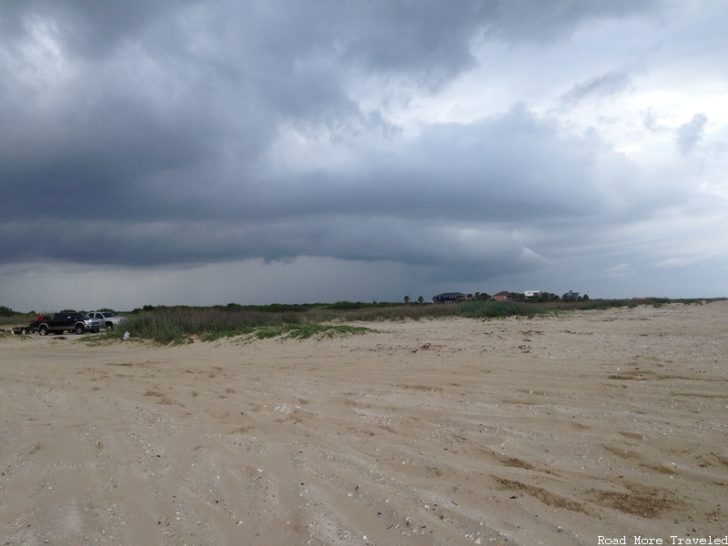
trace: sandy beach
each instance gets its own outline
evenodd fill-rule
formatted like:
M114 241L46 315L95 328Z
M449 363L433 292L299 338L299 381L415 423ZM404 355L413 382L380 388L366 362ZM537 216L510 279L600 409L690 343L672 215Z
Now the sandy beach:
M133 341L94 345L83 341L89 336L5 336L0 339L0 545L283 545L598 544L599 537L662 537L721 537L728 533L728 301L703 304L576 312L550 318L490 320L449 319L364 324L377 332L334 339L225 341L168 347Z

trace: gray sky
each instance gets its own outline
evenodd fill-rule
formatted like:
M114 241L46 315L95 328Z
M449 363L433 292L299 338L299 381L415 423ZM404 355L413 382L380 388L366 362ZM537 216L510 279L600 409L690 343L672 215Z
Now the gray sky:
M728 296L728 4L720 0L551 0L375 1L187 0L100 2L93 0L6 0L0 9L0 303L20 310L111 306L126 309L147 304L265 303L349 299L373 300L427 297L444 290L485 291L540 289L561 293L571 288L595 296Z

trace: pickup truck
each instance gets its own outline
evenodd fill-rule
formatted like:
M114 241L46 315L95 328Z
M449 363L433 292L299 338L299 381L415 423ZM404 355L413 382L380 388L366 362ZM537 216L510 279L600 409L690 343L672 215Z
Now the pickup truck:
M101 311L92 311L87 313L87 318L98 319L100 322L101 326L109 330L112 330L123 322L127 320L127 318L122 316L116 316L113 312Z
M87 317L81 313L73 312L63 312L55 314L52 318L45 317L35 325L30 326L37 328L39 335L44 336L50 333L62 333L66 331L72 331L77 334L81 334L87 332L99 332L102 323L97 319L92 319Z

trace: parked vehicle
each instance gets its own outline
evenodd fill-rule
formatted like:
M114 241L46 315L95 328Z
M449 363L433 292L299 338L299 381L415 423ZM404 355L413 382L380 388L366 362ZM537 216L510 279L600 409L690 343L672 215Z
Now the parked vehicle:
M39 324L37 320L33 320L28 326L13 327L13 333L17 335L21 335L31 334L37 331L38 324Z
M127 320L127 318L122 316L117 315L112 312L103 311L92 311L87 313L87 318L98 319L100 322L101 326L107 329L112 330L123 322Z
M21 334L26 335L34 333L38 331L38 326L43 322L49 320L43 313L36 315L34 320L30 322L28 326L24 326L12 328L15 334Z
M37 328L39 334L44 336L50 333L62 333L66 331L72 331L78 334L82 334L86 332L98 332L101 327L101 322L97 319L88 317L81 313L75 312L63 312L55 314L52 318L44 317L35 327L33 322L29 328Z

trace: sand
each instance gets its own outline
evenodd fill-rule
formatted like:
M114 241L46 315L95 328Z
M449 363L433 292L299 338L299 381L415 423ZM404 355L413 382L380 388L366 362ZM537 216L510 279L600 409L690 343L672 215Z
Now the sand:
M79 340L85 336L4 336L0 341L0 545L81 544L128 545L258 545L598 544L599 537L671 537L723 537L728 529L728 301L702 305L680 305L572 313L558 317L480 321L466 319L366 324L378 332L336 339L229 341L162 347L134 341L92 346Z

